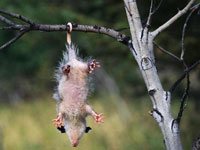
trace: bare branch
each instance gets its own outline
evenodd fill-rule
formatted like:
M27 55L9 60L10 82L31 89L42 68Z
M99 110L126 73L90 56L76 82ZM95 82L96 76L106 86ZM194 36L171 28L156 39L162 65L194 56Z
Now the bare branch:
M149 25L150 27L151 18L153 14L152 12L153 6L154 1L152 0L151 0L150 9L149 10L149 14L146 25L148 29Z
M178 60L180 63L181 59L172 53L164 49L164 48L159 45L154 41L153 44L159 49L163 52L167 54L176 60Z
M25 31L42 31L46 32L63 31L67 31L68 29L67 25L65 24L56 25L44 24L38 24L32 21L21 15L4 11L0 10L0 13L2 13L11 17L16 18L24 22L29 23L27 24L18 24L3 16L0 17L0 21L7 24L8 26L1 27L0 30L9 30L20 31L17 37L13 38L12 40L1 46L1 49L8 47L6 46L7 44L10 45L9 43L13 43L14 42L22 36L22 35L27 32L21 32L22 30ZM126 36L126 35L116 31L116 30L104 27L102 27L95 25L83 25L73 23L73 31L90 32L104 34L116 39L118 41L129 47L130 47L130 37Z
M160 0L159 4L157 6L153 11L152 14L154 14L160 7L163 1L164 0Z
M188 97L189 93L190 85L189 73L187 71L186 73L187 85L185 90L181 99L181 103L178 114L176 119L178 124L180 124L181 119L184 111L186 107L186 101Z
M147 33L148 35L148 31L150 26L151 18L153 14L152 15L153 4L153 0L151 0L151 4L150 5L148 18L146 24L143 28L141 32L141 36L140 39L141 41L144 35L144 31L146 35ZM147 38L146 41L148 42ZM148 38L148 36L145 37Z
M148 32L151 25L151 20L152 16L159 8L163 0L160 0L159 4L158 5L155 9L153 8L154 4L154 0L151 0L150 9L149 8L149 13L146 24L143 28L141 32L141 36L140 39L141 41L144 35L145 34L146 34L146 38L148 38L148 33L150 32ZM146 39L146 42L148 42L148 39Z
M189 72L196 68L200 63L200 60L197 61L189 67L188 68L188 69L184 71L184 72L179 78L172 86L169 90L172 94L178 85L179 85Z
M158 34L167 28L178 19L187 12L195 1L196 0L190 0L190 1L182 10L178 11L179 12L175 15L165 23L158 28L154 31L152 32L152 36L155 38Z
M180 59L183 60L184 58L183 59L185 52L184 43L185 33L188 22L192 15L195 11L196 10L197 10L200 5L198 4L194 6L196 6L197 7L192 7L192 10L187 17L183 27L182 33L181 44L181 50L182 48Z
M8 25L14 25L14 22L13 22L6 18L0 15L0 21L1 21Z
M23 16L18 14L5 11L1 9L0 8L0 13L7 15L11 17L16 18L23 21L23 22L27 23L31 25L35 23L33 22L29 19Z
M17 40L27 32L29 31L27 30L23 30L19 32L18 32L16 36L1 46L0 49L1 50L8 47L9 46Z
M187 77L187 87L183 95L182 100L184 104L186 102L184 102L185 100L183 99L186 99L189 88L189 83L190 85L189 78L189 72L197 66L200 62L200 60L196 61L194 64L189 67L186 64L184 60L184 52L185 54L184 42L185 32L187 25L188 22L191 17L191 16L195 11L196 10L199 8L200 4L200 3L196 5L191 8L192 11L191 11L187 17L183 27L182 36L181 45L182 49L180 58L179 58L181 62L182 60L184 67L185 65L186 70L185 70L184 74L182 74L180 78L176 81L170 89L171 93L175 90L177 86L181 83L184 78ZM179 114L177 118L181 118L181 117L184 110L183 105L181 102L180 110Z

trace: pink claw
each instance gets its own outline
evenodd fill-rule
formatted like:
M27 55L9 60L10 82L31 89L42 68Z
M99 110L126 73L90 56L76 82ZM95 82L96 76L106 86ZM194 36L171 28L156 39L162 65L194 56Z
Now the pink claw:
M100 67L100 63L98 62L94 59L93 61L92 59L92 61L88 63L88 73L92 73L96 67L97 68Z
M57 116L57 118L52 120L53 123L56 128L59 127L63 126L63 122L61 117L59 116Z
M100 114L96 114L95 117L95 121L98 123L103 123L104 121L104 117L102 113Z

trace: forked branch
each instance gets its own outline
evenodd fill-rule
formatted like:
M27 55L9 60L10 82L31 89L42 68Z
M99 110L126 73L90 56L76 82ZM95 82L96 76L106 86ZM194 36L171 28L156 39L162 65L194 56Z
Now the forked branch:
M18 31L16 37L15 35L12 39L1 46L0 49L1 50L7 47L13 43L21 37L21 36L30 31L35 31L35 30L47 32L61 31L65 31L68 30L68 26L65 24L54 25L46 24L40 24L36 23L29 19L24 16L18 14L12 13L2 10L0 10L0 14L2 14L5 16L0 15L0 22L4 23L6 25L2 27L0 27L0 30L5 30L9 31L10 30L14 31ZM90 32L98 33L107 35L113 38L129 47L132 47L130 37L126 36L126 35L119 32L113 29L102 27L95 25L87 25L75 24L74 22L73 27L73 31ZM17 19L22 22L21 24L17 23L13 20L12 21L13 18ZM11 18L6 18L6 16L8 16Z
M195 1L196 0L190 0L188 4L181 10L180 9L176 15L175 15L170 19L154 31L152 32L152 36L155 38L158 34L167 28L173 23L187 12Z

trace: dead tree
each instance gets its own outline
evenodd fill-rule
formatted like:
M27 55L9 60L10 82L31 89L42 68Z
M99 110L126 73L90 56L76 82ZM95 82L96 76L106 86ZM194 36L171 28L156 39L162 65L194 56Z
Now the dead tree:
M148 93L151 99L153 107L151 114L158 124L162 132L166 149L171 150L181 150L182 146L180 138L179 126L185 106L185 102L188 95L190 82L189 78L189 74L191 70L195 68L200 62L200 60L190 66L185 63L184 56L185 51L184 44L185 29L188 21L191 15L199 8L200 4L194 5L195 0L190 0L186 6L181 10L180 10L172 17L165 23L153 31L149 29L152 17L155 12L158 8L153 7L155 1L151 0L148 18L145 26L142 26L141 19L138 9L136 0L124 0L124 4L128 22L130 29L131 37L126 36L126 35L115 30L110 28L102 27L95 25L92 26L73 23L73 31L87 32L91 32L103 34L107 35L115 39L128 47L135 59L137 63L142 75L146 85ZM9 46L25 34L31 31L44 31L48 32L57 31L65 31L70 28L65 24L56 25L44 24L40 24L36 23L29 19L21 15L5 11L6 10L0 10L0 21L6 25L0 28L2 30L12 30L16 31L16 36L15 36L0 47L0 50L4 49ZM170 90L164 90L160 80L158 76L157 70L155 65L156 63L154 57L154 45L160 49L160 50L182 63L185 68L184 73L172 86ZM182 32L182 47L181 56L179 57L164 49L162 47L155 43L154 39L164 30L167 28L187 12L190 12L185 22ZM173 118L171 114L171 94L184 78L187 82L187 86L181 100L180 109L178 114L176 118ZM16 18L18 21L16 23ZM20 21L22 23L17 23Z

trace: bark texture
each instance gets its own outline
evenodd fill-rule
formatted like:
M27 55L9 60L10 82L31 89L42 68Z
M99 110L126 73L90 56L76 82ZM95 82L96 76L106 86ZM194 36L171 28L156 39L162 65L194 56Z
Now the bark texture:
M165 29L169 26L180 17L187 12L187 11L191 6L194 2L194 0L192 0L187 4L185 8L181 10L174 16L169 20L153 32L149 32L148 28L152 13L150 8L149 16L146 27L142 27L141 22L140 16L138 10L136 0L124 0L125 8L127 16L131 34L132 44L136 54L133 53L141 72L147 88L150 97L153 105L153 109L151 112L151 114L158 124L162 132L164 138L164 142L167 150L182 150L182 146L180 138L179 125L176 119L173 118L171 114L170 103L171 99L170 92L164 90L161 84L161 82L158 76L157 70L155 64L153 49L153 41L156 36Z

